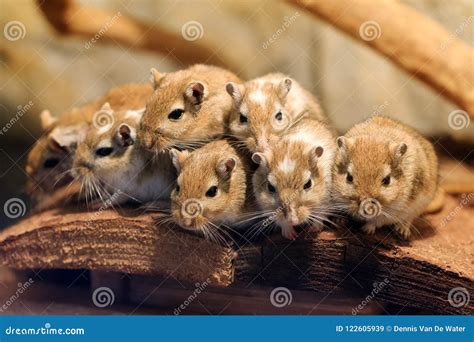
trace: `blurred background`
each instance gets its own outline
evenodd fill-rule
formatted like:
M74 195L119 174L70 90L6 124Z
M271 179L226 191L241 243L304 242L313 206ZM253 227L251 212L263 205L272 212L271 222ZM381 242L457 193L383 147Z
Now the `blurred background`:
M0 0L0 21L2 35L0 39L0 128L0 206L13 196L28 201L24 193L26 157L32 145L41 135L39 113L45 108L58 115L101 95L113 86L129 82L148 82L150 68L154 67L161 71L172 71L196 62L206 62L227 67L246 80L273 71L285 72L316 94L338 130L343 132L355 123L375 114L393 116L415 127L430 137L442 137L441 144L445 141L473 146L474 140L474 124L459 130L450 129L447 115L458 108L413 77L402 71L382 56L297 7L281 1L167 1L125 0L67 1ZM474 0L413 0L404 2L437 21L457 37L472 46L474 41ZM0 214L0 229L12 223L13 219ZM68 14L71 26L63 25L57 13ZM117 20L125 18L125 25L119 25ZM441 149L449 151L449 143ZM465 154L467 159L473 159L471 154ZM68 2L72 7L63 7Z

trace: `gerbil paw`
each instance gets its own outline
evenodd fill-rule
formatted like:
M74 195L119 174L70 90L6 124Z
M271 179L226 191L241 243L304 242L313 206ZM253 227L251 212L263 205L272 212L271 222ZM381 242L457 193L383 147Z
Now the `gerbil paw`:
M281 228L282 236L290 240L295 240L298 234L297 233L295 229L291 226L285 226Z
M373 235L374 234L376 229L376 225L371 223L366 223L362 228L362 229L365 233L369 235Z
M396 230L405 240L408 240L410 238L411 234L411 224L398 224L394 226Z

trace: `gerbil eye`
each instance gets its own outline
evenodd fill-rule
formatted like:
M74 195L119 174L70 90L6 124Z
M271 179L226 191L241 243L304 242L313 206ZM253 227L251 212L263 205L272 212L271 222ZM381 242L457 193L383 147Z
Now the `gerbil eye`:
M100 148L95 151L97 152L95 152L97 156L104 157L109 155L113 152L113 148L111 147L106 147L104 148Z
M304 189L307 190L311 188L312 184L312 180L310 178L304 185Z
M215 197L217 193L218 188L216 187L218 186L211 186L207 191L205 195L207 196L205 197Z
M43 166L45 167L43 168L52 168L59 164L59 159L51 158L50 159L46 159Z
M352 183L353 181L353 176L349 173L348 172L346 176L346 180L348 183Z
M179 120L182 116L184 112L184 110L180 109L176 109L169 113L168 118L171 120Z
M247 123L248 121L248 120L247 116L246 116L241 113L240 114L240 118L239 116L240 123Z
M178 194L180 190L180 186L178 185L177 184L175 190Z
M269 182L267 184L267 188L270 193L274 193L276 192L276 188Z
M275 116L275 118L276 120L281 121L283 116L284 115L280 112L278 112Z
M389 185L391 181L391 177L389 176L385 176L387 177L383 178L382 183L384 186L388 186Z

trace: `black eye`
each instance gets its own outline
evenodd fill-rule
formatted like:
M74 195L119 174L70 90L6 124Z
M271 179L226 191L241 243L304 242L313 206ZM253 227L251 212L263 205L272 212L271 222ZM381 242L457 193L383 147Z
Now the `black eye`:
M353 181L353 176L349 173L348 172L346 176L346 180L348 183L352 183Z
M390 184L391 180L390 176L385 176L387 177L383 178L382 183L384 186L388 186Z
M240 118L239 116L240 123L247 123L248 119L247 116L246 116L241 113L240 114Z
M178 194L180 190L180 186L178 185L177 184L175 190Z
M111 147L103 147L105 148L100 148L95 151L97 152L95 152L97 156L104 157L109 155L113 152L113 148Z
M312 182L310 178L304 185L304 189L307 190L311 188L312 184Z
M176 109L169 113L168 118L171 120L179 120L182 116L184 112L184 110L180 109Z
M283 120L282 119L282 115L283 116L281 112L278 112L275 116L275 118L279 121Z
M59 159L51 158L50 159L46 159L43 166L45 167L43 168L52 168L59 164Z
M205 197L215 197L217 193L218 188L216 187L218 186L211 186L207 191L205 195L207 196Z
M276 188L269 182L267 184L267 188L270 193L274 193L276 192Z

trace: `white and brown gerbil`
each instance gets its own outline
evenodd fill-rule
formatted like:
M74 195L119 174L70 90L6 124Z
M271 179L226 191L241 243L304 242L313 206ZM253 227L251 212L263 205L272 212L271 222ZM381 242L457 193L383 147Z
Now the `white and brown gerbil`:
M102 112L108 111L113 117L113 122L98 128L92 125L83 143L78 146L71 171L72 175L83 184L86 197L97 198L103 201L108 198L114 204L120 204L128 201L143 202L162 200L169 200L169 196L175 180L175 172L169 156L165 155L155 156L143 149L137 141L137 129L144 110L125 110L114 113L107 102L101 109Z
M217 67L199 64L184 70L165 74L152 69L152 82L155 89L147 104L140 128L139 135L146 148L156 153L166 151L173 147L182 148L196 148L211 140L223 135L232 106L232 102L225 90L225 83L230 82L239 82L238 77L226 70Z
M328 118L324 115L316 98L296 81L282 74L272 73L242 84L228 83L226 89L234 101L234 107L230 119L228 134L243 143L250 152L261 152L268 148L275 141L286 133L289 128L296 124L303 118L312 118L328 124Z
M233 147L226 140L218 140L209 143L192 152L171 149L170 153L178 174L176 186L171 195L171 213L173 221L183 228L203 233L207 238L221 240L223 231L220 225L234 223L243 212L245 207L248 189L247 184L247 170L245 161Z
M281 227L282 234L285 238L292 239L296 238L297 234L295 227L304 224L311 224L314 228L321 229L331 211L330 200L333 162L336 150L335 137L330 129L317 120L305 119L305 125L291 128L288 133L264 152L257 152L253 154L252 158L259 166L253 177L253 188L255 199L259 208L270 217L270 221L275 222ZM268 219L264 222L270 223Z
M344 136L337 139L338 151L333 183L333 194L336 205L356 219L364 222L363 230L371 235L379 227L393 224L395 228L403 237L407 238L411 235L413 219L420 215L433 198L437 189L438 179L438 164L436 155L432 144L416 131L398 121L384 117L375 117L354 126Z
M41 122L43 134L34 145L28 155L26 169L28 175L27 190L30 195L39 200L48 195L53 191L71 182L72 178L67 171L71 168L75 149L85 136L85 132L91 124L94 118L94 114L99 110L104 103L108 102L118 110L143 108L152 92L150 84L125 84L111 89L104 95L86 105L76 108L57 117L53 117L50 112L46 110L41 113Z

